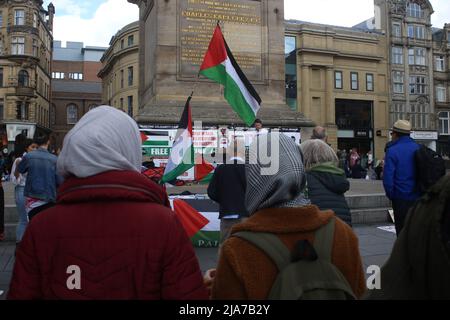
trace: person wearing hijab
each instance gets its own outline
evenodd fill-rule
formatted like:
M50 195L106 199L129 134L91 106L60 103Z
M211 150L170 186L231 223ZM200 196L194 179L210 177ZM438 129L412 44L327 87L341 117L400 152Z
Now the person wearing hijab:
M100 106L84 115L64 139L63 148L57 162L57 170L66 180L57 192L56 205L42 212L31 221L17 251L8 299L206 299L207 295L198 262L191 244L180 222L171 210L167 196L161 187L140 174L141 160L141 142L138 128L134 120L124 113L110 106Z
M276 265L265 253L254 245L241 238L232 235L242 231L270 233L276 235L286 246L292 252L296 243L303 239L314 243L314 232L328 223L334 223L334 238L332 248L332 262L341 272L348 282L356 297L361 297L365 291L365 280L356 236L348 225L339 219L335 219L333 211L320 211L318 207L310 204L303 194L306 180L300 147L285 135L270 135L266 139L268 150L271 145L271 139L276 139L275 143L279 143L279 154L272 157L272 161L278 160L279 169L276 174L265 174L260 161L246 165L246 175L247 183L245 203L250 216L245 222L233 226L230 239L226 240L222 247L216 272L208 272L209 277L213 276L211 288L211 299L227 300L242 299L258 300L267 298L278 273ZM250 159L257 159L254 148L250 147ZM205 277L205 284L210 285L207 281Z

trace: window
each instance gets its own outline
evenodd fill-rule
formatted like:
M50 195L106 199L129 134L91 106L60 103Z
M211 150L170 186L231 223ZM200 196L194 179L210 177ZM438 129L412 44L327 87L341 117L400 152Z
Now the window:
M374 91L374 75L372 74L366 74L366 90L369 91Z
M440 85L436 86L436 101L439 102L446 102L446 88L444 86Z
M445 59L444 56L436 56L435 59L435 67L436 71L445 71L445 62L444 64Z
M0 87L3 87L3 68L0 68Z
M120 98L120 108L123 112L124 108L124 99L122 98Z
M0 41L0 55L3 55L4 53L3 41L1 39Z
M427 93L426 86L426 78L423 76L410 76L410 93L413 94L425 94Z
M335 88L338 89L342 89L343 87L342 72L340 71L335 71Z
M131 117L133 117L133 96L129 96L127 97L128 111L128 115Z
M393 77L394 93L404 93L404 73L399 71L394 71L393 73Z
M19 120L28 120L28 115L29 103L27 103L23 101L17 101L16 104L16 119Z
M56 107L53 103L51 106L50 113L50 117L51 125L55 125L56 123Z
M78 80L82 80L83 78L83 74L79 72L74 72L76 73L69 73L69 79Z
M124 39L122 39L121 42L120 48L123 49L124 49Z
M128 67L128 86L132 86L133 84L133 67Z
M124 88L124 70L121 70L120 73L120 88Z
M293 110L297 110L297 74L296 37L294 36L285 36L285 88L286 102L289 107Z
M11 54L16 55L22 55L24 54L25 44L25 38L23 37L12 37L12 43L11 50Z
M24 10L20 9L22 10L15 10L15 25L24 25L25 19L25 15Z
M439 134L444 135L449 135L450 133L450 112L446 111L444 112L439 112Z
M4 120L4 107L3 100L0 100L0 120Z
M428 106L427 105L418 103L416 104L412 103L410 106L409 120L411 124L412 127L416 129L426 129L428 128L429 116Z
M0 12L0 28L3 27L3 15L1 11Z
M134 35L130 35L129 37L128 35L128 46L132 46L134 43Z
M392 50L392 59L394 64L403 64L403 48L399 47L393 47Z
M88 109L89 111L97 107L97 105L96 104L92 104L90 105L89 105Z
M357 90L359 89L358 80L358 73L354 72L351 72L351 90Z
M37 28L38 24L38 17L36 13L34 13L33 16L33 27L36 28Z
M65 73L63 72L52 72L52 78L55 79L64 79L65 77Z
M20 70L18 76L18 86L23 87L28 87L29 85L29 75L27 71L23 70Z
M67 124L75 124L78 120L78 107L74 104L69 104L66 109L67 113Z
M33 56L36 57L38 56L38 41L35 39L32 40L33 48Z
M413 25L409 25L408 24L407 29L408 38L414 38L414 27Z
M407 15L410 17L418 18L422 18L424 17L424 13L420 5L416 3L409 3L407 9Z
M447 34L447 42L450 43L450 31L448 31Z
M391 106L390 110L391 116L391 125L392 125L397 121L406 119L406 111L405 104L401 103L393 103Z
M393 23L392 26L392 36L395 37L401 37L401 24L399 23Z
M408 63L411 65L421 65L425 66L426 64L426 49L422 48L411 48L413 49L408 49Z
M415 32L416 30L415 35L416 39L425 39L425 30L424 26L415 26Z

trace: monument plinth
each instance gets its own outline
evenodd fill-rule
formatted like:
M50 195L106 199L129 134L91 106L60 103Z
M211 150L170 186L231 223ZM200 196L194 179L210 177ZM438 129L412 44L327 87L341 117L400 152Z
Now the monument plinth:
M262 99L262 106L257 116L267 125L278 126L312 126L311 122L303 117L300 113L292 111L285 103L284 11L284 0L131 0L127 0L138 5L140 9L140 111L137 119L139 123L162 124L178 124L186 98L194 91L194 96L191 103L194 120L199 120L211 125L243 124L223 97L223 87L197 75L217 23L219 20L226 40L236 60Z

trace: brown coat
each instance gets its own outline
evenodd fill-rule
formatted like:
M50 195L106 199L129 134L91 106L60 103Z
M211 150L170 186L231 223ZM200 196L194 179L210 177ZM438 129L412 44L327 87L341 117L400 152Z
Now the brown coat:
M212 299L248 299L253 300L266 299L278 273L276 266L269 257L259 249L242 239L235 237L231 237L223 245L219 259L217 270L212 289ZM234 226L231 233L246 231L267 232L277 234L284 244L292 250L297 241L305 239L314 242L314 231L327 223L335 214L331 211L321 211L314 205L298 208L276 208L262 210L253 215L245 222ZM334 245L332 251L332 262L342 273L348 281L356 296L361 297L365 291L365 278L358 245L358 240L352 229L346 224L336 217L334 240Z

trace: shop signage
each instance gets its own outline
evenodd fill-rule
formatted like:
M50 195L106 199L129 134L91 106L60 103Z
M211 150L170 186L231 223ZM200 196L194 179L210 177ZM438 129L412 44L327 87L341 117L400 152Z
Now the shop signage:
M438 138L438 133L434 131L415 131L410 134L411 138L417 140L437 140Z

